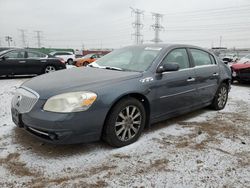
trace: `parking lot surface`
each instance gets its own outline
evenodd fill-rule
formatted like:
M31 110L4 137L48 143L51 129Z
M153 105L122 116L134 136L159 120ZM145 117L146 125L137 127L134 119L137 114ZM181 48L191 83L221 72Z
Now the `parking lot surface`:
M207 108L159 123L146 130L139 140L135 143L122 148L113 148L100 141L96 143L72 145L55 145L43 143L15 126L11 119L10 108L11 99L16 88L29 78L0 79L0 187L72 187L76 186L89 187L200 187L246 187L250 185L250 85L233 85L229 97L228 103L225 109L221 111L213 111Z

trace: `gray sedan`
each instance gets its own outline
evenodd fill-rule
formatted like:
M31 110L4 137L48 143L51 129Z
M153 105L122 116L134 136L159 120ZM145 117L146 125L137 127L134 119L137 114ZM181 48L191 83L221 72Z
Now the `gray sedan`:
M119 147L133 143L138 139L145 127L159 121L208 106L218 111L225 107L230 88L231 72L229 68L218 60L212 53L196 46L180 45L169 45L165 44L155 45L129 46L112 52L86 67L64 70L44 75L31 79L18 88L12 102L12 119L18 127L23 128L36 137L48 142L60 144L69 144L96 141L102 138L112 146Z

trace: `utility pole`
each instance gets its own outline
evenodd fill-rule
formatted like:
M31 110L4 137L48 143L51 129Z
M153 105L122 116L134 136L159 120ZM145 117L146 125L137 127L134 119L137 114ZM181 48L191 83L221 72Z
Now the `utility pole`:
M219 44L220 42L219 46L222 47L222 36L220 36L220 41Z
M12 43L12 37L8 36L6 36L5 39L8 43L9 48L10 46L11 41Z
M38 48L41 48L41 33L42 31L37 30L39 31L34 31L36 34L37 42Z
M23 29L19 29L19 30L21 33L21 37L22 45L23 47L27 47L26 38L25 32L27 32Z
M153 25L150 26L154 29L155 33L155 36L153 40L151 40L155 43L157 43L162 42L159 37L160 30L161 31L165 28L160 24L160 20L163 18L163 14L156 13L152 13L152 16L155 22Z
M141 22L141 16L142 16L144 11L137 9L133 9L135 8L130 7L132 10L132 15L134 12L135 16L135 20L132 24L133 28L135 29L135 33L131 34L135 36L135 44L140 45L138 44L142 44L143 40L142 38L143 36L141 33L141 29L143 28L143 24Z

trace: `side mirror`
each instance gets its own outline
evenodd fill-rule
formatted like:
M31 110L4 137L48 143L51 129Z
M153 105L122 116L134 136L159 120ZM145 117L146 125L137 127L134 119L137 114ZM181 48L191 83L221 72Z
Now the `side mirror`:
M92 57L91 55L90 59L94 59L93 55Z
M157 68L156 72L162 74L160 73L167 72L175 71L179 70L179 65L176 63L166 63L168 64L164 64L160 66Z

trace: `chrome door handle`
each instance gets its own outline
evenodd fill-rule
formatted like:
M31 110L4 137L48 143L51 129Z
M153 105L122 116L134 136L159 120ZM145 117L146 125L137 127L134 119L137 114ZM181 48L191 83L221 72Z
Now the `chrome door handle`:
M19 61L19 63L26 63L26 61Z
M220 74L216 73L213 73L213 76L218 76Z
M195 81L195 78L189 78L188 77L187 82L191 82Z

